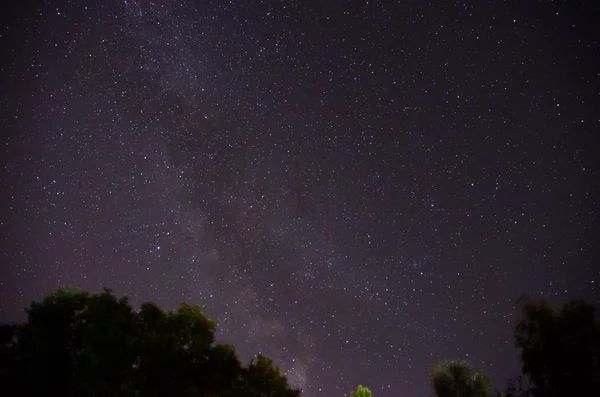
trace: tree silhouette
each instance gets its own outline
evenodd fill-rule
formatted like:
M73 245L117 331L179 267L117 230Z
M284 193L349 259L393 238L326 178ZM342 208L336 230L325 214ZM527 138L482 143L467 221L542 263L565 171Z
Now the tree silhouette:
M290 388L288 384L285 376L281 375L279 367L275 366L272 360L262 355L257 355L251 362L248 367L243 369L242 382L240 390L240 395L250 397L267 397L272 396L293 397L297 397L301 394L299 390Z
M102 294L93 295L75 290L59 289L57 293L47 297L40 303L33 303L27 311L28 321L25 325L3 326L3 341L2 365L5 384L13 384L26 394L39 395L53 394L86 396L91 395L105 395L110 390L117 390L126 384L125 380L131 371L131 365L135 358L135 343L137 331L136 319L126 299L117 300L107 289Z
M106 288L100 295L74 290L60 289L39 303L33 303L27 311L27 322L19 325L6 325L0 328L0 381L11 390L18 390L20 395L29 396L47 395L74 396L133 396L156 397L168 396L279 397L298 397L301 391L289 387L286 379L268 358L259 356L246 367L241 365L232 346L216 344L214 338L217 323L205 316L199 307L184 303L176 310L171 312L163 310L152 303L144 303L138 312L133 311L126 298L118 299Z
M278 367L267 357L258 354L245 366L239 362L234 346L215 343L216 322L205 316L199 306L183 303L175 311L167 311L150 302L142 304L138 311L134 311L126 298L117 299L108 288L97 294L62 288L40 301L32 303L27 311L27 322L0 326L0 380L5 390L16 390L21 396L57 395L65 397L152 397L175 396L204 397L300 397L301 391L290 386ZM593 306L579 300L570 301L555 310L546 299L534 300L526 296L517 301L520 317L515 329L516 346L521 350L523 376L509 381L502 392L492 393L490 376L482 372L473 373L469 362L461 360L442 360L432 367L431 378L436 397L556 397L581 396L600 392L600 329ZM370 389L359 385L348 397L373 397ZM528 387L522 384L526 378Z
M498 397L529 397L531 394L531 388L527 387L524 381L522 376L518 376L508 380L505 384L504 390L498 392Z
M532 392L535 397L557 397L596 394L600 393L600 327L595 317L595 307L580 300L573 300L566 303L559 310L555 310L547 300L534 300L525 295L516 302L520 312L520 318L516 328L516 345L521 351L522 371L533 385Z
M480 371L471 376L472 369L471 365L468 361L462 360L442 360L432 367L431 377L435 393L439 397L485 397L492 395L491 386L491 378L485 373Z

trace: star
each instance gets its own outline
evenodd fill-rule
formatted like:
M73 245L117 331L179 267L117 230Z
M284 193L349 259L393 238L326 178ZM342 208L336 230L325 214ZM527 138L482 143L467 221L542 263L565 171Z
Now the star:
M485 364L498 386L519 372L512 337L515 298L526 292L562 299L595 296L598 292L597 196L598 73L590 65L600 64L598 42L584 32L592 30L591 8L569 13L560 1L540 8L522 1L500 8L486 2L463 4L415 2L322 2L127 1L75 2L61 0L10 8L1 36L4 57L0 61L6 95L0 97L2 171L0 232L3 237L1 321L23 321L27 305L65 285L98 292L103 285L130 297L133 307L150 300L171 311L183 301L196 303L219 324L219 341L234 344L244 363L259 351L269 355L307 396L346 395L360 383L372 388L376 397L431 395L428 369L438 357L455 355Z

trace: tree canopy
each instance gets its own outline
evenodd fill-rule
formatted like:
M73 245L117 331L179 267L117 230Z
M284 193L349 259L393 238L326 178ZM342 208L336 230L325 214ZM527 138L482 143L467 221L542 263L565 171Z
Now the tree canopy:
M108 288L97 294L62 288L38 302L33 302L27 310L27 322L0 326L0 381L5 389L18 391L21 396L53 395L67 397L130 397L195 396L210 397L300 397L301 391L290 386L277 365L268 357L257 355L245 366L238 360L235 347L215 342L216 322L206 317L199 306L184 302L176 310L167 311L150 302L144 303L135 311L126 297L117 299ZM470 363L463 360L441 360L431 369L431 383L436 397L564 397L589 395L600 390L600 330L595 307L580 300L573 300L555 308L548 301L524 296L517 301L519 316L515 329L515 341L521 357L523 376L509 381L503 391L493 390L491 378L483 371L474 372ZM373 397L370 389L360 385L348 397Z
M597 308L581 300L572 300L555 309L547 299L533 299L526 295L517 300L517 307L519 315L514 334L516 346L520 351L523 376L508 381L503 391L493 391L490 377L481 371L471 375L471 364L463 360L442 360L433 367L431 375L433 388L437 397L501 396L508 397L525 396L538 397L560 397L583 396L600 391L600 326L595 315Z
M542 299L536 300L524 295L517 303L520 315L516 330L516 344L521 353L522 371L532 384L531 392L536 397L584 396L591 392L600 393L600 325L595 317L596 307L579 300L572 300L555 310L549 301Z
M372 393L370 389L359 384L356 390L351 392L349 397L372 397Z
M470 362L463 360L442 360L433 366L431 373L432 384L437 397L486 397L491 395L492 391L492 384L491 379L486 373L482 371L472 374L472 368Z
M164 311L152 303L143 303L139 311L134 311L126 298L117 299L108 288L98 295L76 290L61 289L27 309L27 323L2 326L0 330L0 379L5 387L19 391L19 395L94 396L139 396L158 397L162 396L299 397L300 390L292 388L272 360L258 355L246 367L240 363L233 346L215 343L216 322L206 317L200 307L184 303L175 311Z

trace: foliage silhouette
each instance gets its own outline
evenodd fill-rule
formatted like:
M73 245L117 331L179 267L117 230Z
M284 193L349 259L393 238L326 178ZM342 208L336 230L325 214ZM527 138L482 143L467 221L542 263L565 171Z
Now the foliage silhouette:
M176 311L165 311L149 301L134 312L127 298L117 299L108 288L97 294L71 289L60 288L57 292L31 304L27 311L27 322L0 326L0 380L6 390L16 390L23 396L58 395L65 397L135 396L154 397L172 396L207 397L299 397L302 391L290 387L285 377L271 359L260 355L254 357L247 366L241 364L233 346L215 343L216 322L206 317L199 306L182 303ZM485 372L472 373L470 362L461 360L443 360L433 366L430 374L436 397L561 397L594 394L600 392L600 329L593 306L579 300L569 301L556 310L545 300L534 300L525 296L516 301L520 316L515 329L516 346L520 349L523 375L507 382L503 391L493 393L490 378ZM349 397L372 397L371 390L360 385Z
M504 390L498 393L498 397L527 397L531 396L532 392L530 388L526 386L526 385L522 376L518 376L508 380L505 384Z
M27 322L19 325L5 325L0 328L0 381L11 390L18 390L20 395L29 396L45 395L76 396L133 396L156 397L168 396L285 397L298 397L301 391L291 388L278 368L267 357L257 356L246 368L239 362L234 347L215 343L216 322L206 317L199 307L184 303L174 312L162 310L152 303L144 303L138 312L134 311L126 298L118 299L107 289L97 295L75 290L60 289L27 309Z
M492 396L491 379L486 373L481 371L471 375L472 369L471 365L468 361L462 360L442 360L433 366L431 373L432 384L437 397L485 397Z
M580 396L600 393L600 327L595 316L595 307L580 300L573 300L566 303L556 311L547 300L542 299L536 300L524 295L516 302L520 312L520 318L516 327L516 345L521 351L522 371L533 385L531 391L534 397L549 397Z

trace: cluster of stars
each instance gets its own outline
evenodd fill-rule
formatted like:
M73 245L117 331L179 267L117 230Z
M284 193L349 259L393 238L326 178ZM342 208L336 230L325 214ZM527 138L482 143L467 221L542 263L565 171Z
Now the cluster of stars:
M429 366L441 357L468 358L491 373L500 384L519 370L511 336L515 299L524 293L590 298L598 294L597 246L591 237L597 229L597 165L593 148L598 141L598 75L590 65L600 64L598 42L583 34L591 22L571 14L560 1L533 10L517 2L499 8L487 3L363 2L232 1L226 2L111 0L94 5L61 1L16 11L0 36L6 54L0 64L7 94L0 98L2 126L2 204L3 265L0 314L3 320L23 320L23 308L63 284L96 291L104 285L131 297L134 305L149 299L171 310L184 300L201 303L208 315L219 321L218 338L236 345L244 361L259 352L272 357L307 396L345 395L359 383L369 386L377 397L427 395Z

